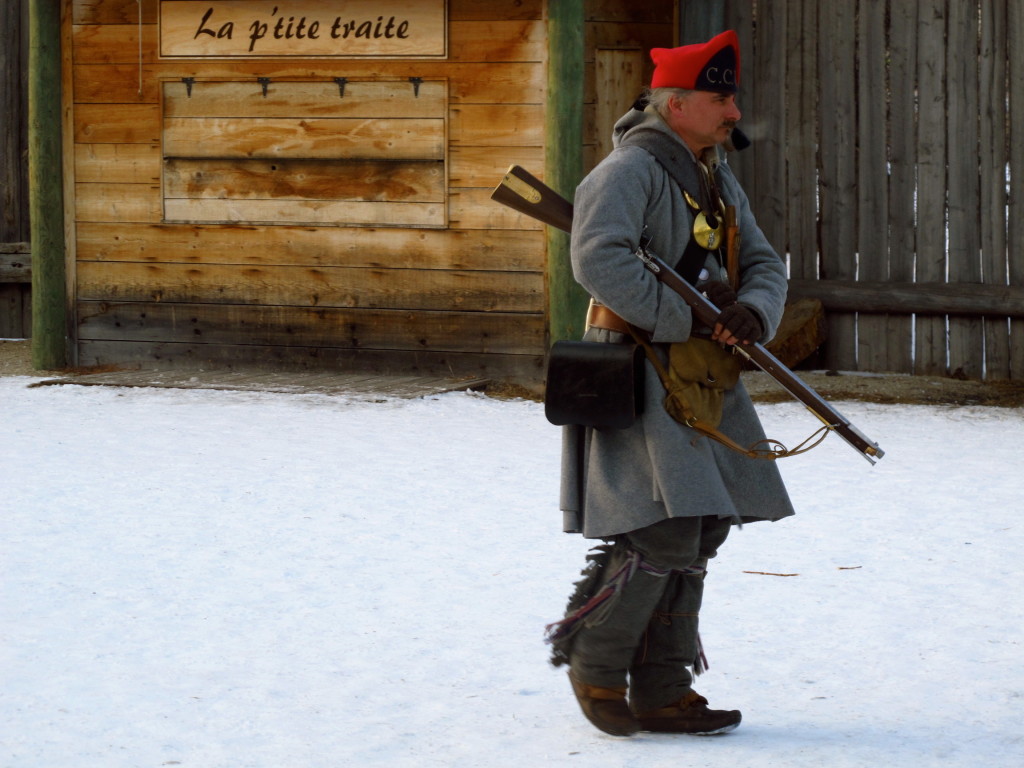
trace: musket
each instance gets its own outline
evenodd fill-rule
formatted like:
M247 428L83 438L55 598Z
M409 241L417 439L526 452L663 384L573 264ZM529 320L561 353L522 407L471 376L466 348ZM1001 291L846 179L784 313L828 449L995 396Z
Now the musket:
M770 376L786 391L809 410L831 431L835 432L872 464L883 457L885 451L867 437L814 390L800 379L760 343L746 345L735 345L734 349ZM571 232L574 205L520 166L512 165L491 196L494 200L560 230ZM716 306L661 259L642 246L637 253L645 268L659 280L682 297L698 320L708 327L714 327L720 312Z

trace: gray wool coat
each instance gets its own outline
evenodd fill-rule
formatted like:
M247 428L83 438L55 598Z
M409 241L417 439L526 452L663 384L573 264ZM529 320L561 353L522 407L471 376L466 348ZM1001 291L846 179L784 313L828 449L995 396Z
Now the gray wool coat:
M775 462L741 456L672 419L661 405L666 393L652 365L646 361L644 413L631 428L619 430L596 430L565 426L563 440L561 509L582 516L584 537L603 538L641 528L670 517L712 515L744 522L779 519L795 513ZM694 217L677 184L657 160L642 147L627 144L630 132L642 127L660 130L675 138L689 160L694 156L655 112L633 110L615 124L615 149L587 176L576 190L571 255L575 279L596 299L636 326L650 331L657 348L710 330L695 325L690 309L680 297L657 280L635 255L644 226L652 239L650 250L675 267L689 240ZM757 314L765 331L762 342L771 339L781 319L787 290L786 268L757 225L747 198L729 167L723 163L718 170L718 185L725 204L735 206L741 239L739 300ZM742 382L726 394L720 430L744 446L766 436ZM615 343L623 341L623 335L591 328L585 339ZM705 265L712 277L724 277L722 266L711 256ZM685 186L696 197L699 189L696 168Z

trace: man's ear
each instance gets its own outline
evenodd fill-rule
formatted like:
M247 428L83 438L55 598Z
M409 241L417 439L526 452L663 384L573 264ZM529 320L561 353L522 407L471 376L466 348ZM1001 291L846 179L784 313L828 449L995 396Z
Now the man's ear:
M688 100L683 96L675 94L669 98L669 111L674 114L680 114L685 112L685 102Z

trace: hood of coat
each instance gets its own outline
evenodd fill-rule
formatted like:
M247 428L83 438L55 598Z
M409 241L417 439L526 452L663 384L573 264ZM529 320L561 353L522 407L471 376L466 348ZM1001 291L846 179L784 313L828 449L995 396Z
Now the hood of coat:
M683 140L674 132L660 115L649 106L642 110L632 108L616 122L613 128L613 147L618 147L631 133L640 129L647 130L655 130L670 137L682 147L690 158L696 161L693 153ZM713 171L723 159L722 153L717 146L706 151L703 160Z

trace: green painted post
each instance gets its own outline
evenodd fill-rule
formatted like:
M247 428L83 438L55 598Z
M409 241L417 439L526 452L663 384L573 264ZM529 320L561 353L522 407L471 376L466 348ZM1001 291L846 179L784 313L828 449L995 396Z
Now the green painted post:
M584 0L547 0L547 38L548 46L547 97L545 136L545 180L547 185L570 200L582 176L583 154L584 52ZM588 296L573 278L569 254L569 235L547 226L549 336L551 341L576 338L582 335Z
M61 85L61 37L60 16L61 0L29 0L29 208L32 256L32 365L38 369L57 369L67 366L67 326L63 204Z

